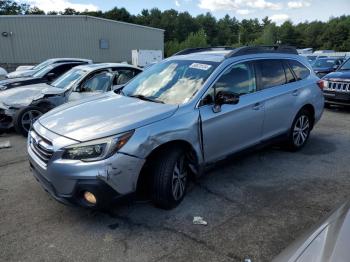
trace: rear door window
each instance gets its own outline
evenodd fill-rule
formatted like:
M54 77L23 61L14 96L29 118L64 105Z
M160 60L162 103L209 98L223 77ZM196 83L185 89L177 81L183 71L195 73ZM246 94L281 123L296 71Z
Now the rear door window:
M265 89L270 88L276 86L283 85L287 83L285 71L281 60L277 60L270 59L266 60L259 60L255 62L259 72L260 88L261 89Z
M299 62L295 60L289 60L288 62L290 66L294 72L298 80L301 80L307 78L310 74L310 70L305 66Z

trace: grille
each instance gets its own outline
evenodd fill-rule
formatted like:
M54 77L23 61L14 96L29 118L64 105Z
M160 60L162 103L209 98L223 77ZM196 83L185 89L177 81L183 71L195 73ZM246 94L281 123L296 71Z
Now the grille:
M33 130L30 133L30 146L35 155L46 164L48 163L48 162L51 158L53 154L53 150L52 143L38 134Z
M339 92L343 92L350 93L350 83L338 82L329 81L327 88L325 88L326 90Z

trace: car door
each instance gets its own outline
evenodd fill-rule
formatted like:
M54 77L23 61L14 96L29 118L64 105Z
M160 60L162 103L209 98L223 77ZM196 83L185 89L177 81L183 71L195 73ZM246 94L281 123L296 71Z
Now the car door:
M218 78L214 86L210 88L202 101L202 105L199 107L201 123L203 149L206 162L210 162L218 160L240 150L253 145L259 142L261 138L264 115L264 107L262 99L256 91L256 81L254 68L252 62L242 62L231 66ZM214 96L220 91L228 91L239 95L239 102L236 104L223 104L220 111L213 110Z
M107 71L103 71L93 75L89 77L74 89L70 94L68 98L68 101L74 101L86 98L91 96L100 94L105 92L111 89L112 81L112 80L114 76L113 74Z
M300 87L293 74L286 60L278 59L264 59L256 61L256 66L258 82L258 87L262 96L266 100L264 101L265 107L265 116L263 128L263 141L284 133L288 131L291 126L291 122L294 117L295 106L297 101L297 98L300 92Z

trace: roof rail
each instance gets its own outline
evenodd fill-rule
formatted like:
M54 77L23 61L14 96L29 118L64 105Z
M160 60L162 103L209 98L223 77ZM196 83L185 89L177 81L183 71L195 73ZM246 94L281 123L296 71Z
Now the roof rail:
M172 56L185 55L193 53L201 52L206 51L216 51L231 50L235 50L235 48L228 46L216 46L212 47L207 47L189 48L185 49L178 52L172 55Z
M225 56L227 58L244 55L254 54L261 53L278 53L293 54L298 55L298 53L295 47L289 46L272 45L270 46L264 45L266 46L245 46L238 48L235 49L231 52Z

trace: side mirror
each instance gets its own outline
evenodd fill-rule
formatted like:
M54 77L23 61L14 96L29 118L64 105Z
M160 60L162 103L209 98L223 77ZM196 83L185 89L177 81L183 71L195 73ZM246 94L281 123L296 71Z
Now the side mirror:
M220 91L216 94L215 98L215 102L213 110L216 113L221 111L221 106L224 104L238 104L239 102L239 94L234 93L225 91Z
M54 80L56 78L56 74L54 73L51 73L47 74L47 80L50 81Z
M125 87L125 84L121 84L123 85L113 85L112 87L112 91L114 91L118 93L119 92Z
M334 65L333 68L335 70L337 70L339 67L339 65Z

